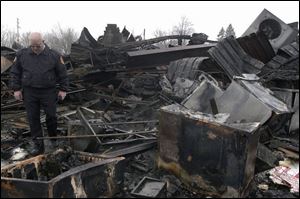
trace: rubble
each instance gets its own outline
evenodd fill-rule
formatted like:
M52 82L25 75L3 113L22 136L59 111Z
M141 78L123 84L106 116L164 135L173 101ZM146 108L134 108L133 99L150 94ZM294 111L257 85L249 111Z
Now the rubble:
M299 163L297 163L289 161L284 161L286 162L282 162L280 166L274 168L269 171L271 180L277 184L281 184L286 185L291 188L291 192L294 193L300 192L299 191ZM299 161L299 156L298 159Z
M16 50L5 47L1 47L1 197L8 197L155 197L280 197L297 197L299 193L299 86L299 45L296 34L295 25L285 23L265 9L240 38L228 37L218 42L209 40L205 33L195 33L191 35L172 35L144 40L135 37L124 27L122 31L114 24L108 24L103 35L94 40L87 28L83 28L79 39L72 45L70 54L64 56L70 82L70 90L64 102L58 101L57 113L59 125L59 136L48 138L45 126L45 114L41 114L44 137L38 138L43 141L47 149L45 154L32 157L33 146L29 135L30 131L23 103L15 100L9 86L9 71L15 56ZM178 39L179 46L160 49L152 44L169 39ZM185 46L180 45L183 38L189 40L189 44ZM49 145L51 139L57 139L58 146ZM266 33L268 28L275 30Z
M144 177L134 189L132 190L131 194L134 196L140 197L159 198L165 198L166 196L166 182L162 182L159 180L147 177Z
M13 164L1 167L1 197L30 197L34 196L49 197L93 197L106 196L110 197L116 193L121 186L123 169L122 162L125 158L120 157L112 159L103 159L93 155L86 154L82 152L72 152L62 148L60 148L52 153L45 155L41 155ZM33 185L35 189L31 189Z
M1 74L8 70L12 64L13 62L13 60L15 56L16 51L13 49L3 46L1 48Z

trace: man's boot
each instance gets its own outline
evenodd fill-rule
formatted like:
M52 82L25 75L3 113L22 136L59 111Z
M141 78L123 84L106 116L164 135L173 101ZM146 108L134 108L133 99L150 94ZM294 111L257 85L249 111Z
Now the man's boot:
M51 139L52 146L54 149L55 150L56 150L58 146L58 142L57 139Z
M38 155L45 153L44 152L44 145L43 140L38 140L34 139L33 141L34 145L33 150L32 148L31 155L35 156Z
M57 142L56 139L49 139L45 140L45 153L47 153L52 152L56 150L58 145L57 146Z

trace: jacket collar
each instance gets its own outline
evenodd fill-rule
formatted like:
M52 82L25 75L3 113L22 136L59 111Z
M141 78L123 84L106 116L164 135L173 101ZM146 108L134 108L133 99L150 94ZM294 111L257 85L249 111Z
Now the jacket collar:
M50 51L50 49L47 44L44 44L45 46L43 50L39 55L48 55ZM28 49L29 54L35 54L29 46Z

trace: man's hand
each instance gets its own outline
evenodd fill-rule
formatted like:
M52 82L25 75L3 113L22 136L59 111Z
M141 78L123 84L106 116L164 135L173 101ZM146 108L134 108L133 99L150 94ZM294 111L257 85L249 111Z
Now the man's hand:
M16 100L22 101L23 98L22 93L21 91L14 91L14 96Z
M58 93L58 97L60 100L64 100L64 99L66 96L66 92L64 91L59 91Z

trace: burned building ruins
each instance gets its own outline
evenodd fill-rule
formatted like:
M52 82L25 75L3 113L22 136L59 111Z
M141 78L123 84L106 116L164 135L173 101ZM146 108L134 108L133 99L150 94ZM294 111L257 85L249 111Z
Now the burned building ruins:
M108 24L103 35L96 39L92 37L87 28L83 28L80 37L72 45L70 54L64 56L70 82L70 90L65 101L58 103L59 136L53 138L44 133L45 153L37 156L32 156L33 145L28 135L30 131L23 104L13 98L13 92L9 87L9 71L17 50L2 46L1 51L1 197L165 197L295 197L299 197L299 34L297 27L286 23L265 9L239 38L228 37L218 42L210 40L205 33L195 33L191 35L172 35L143 40L134 36L125 28L121 32L117 24ZM188 45L180 45L168 48L158 48L156 43L170 39L179 41L183 39L189 40ZM58 147L51 146L49 139L58 139ZM41 119L44 125L46 117L42 114Z

